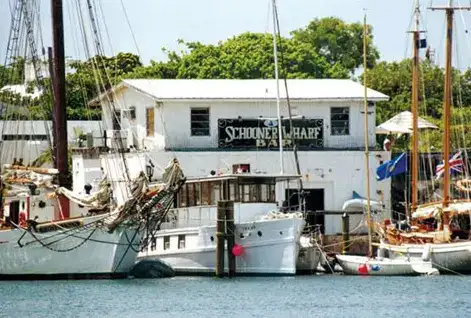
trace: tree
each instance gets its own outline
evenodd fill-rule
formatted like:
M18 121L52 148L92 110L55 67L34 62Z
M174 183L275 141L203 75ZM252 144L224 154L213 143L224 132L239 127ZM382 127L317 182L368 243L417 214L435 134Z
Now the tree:
M376 114L376 122L379 124L389 119L400 112L411 109L411 97L412 65L411 59L405 59L399 62L380 62L375 67L368 71L368 86L389 96L391 101L377 103ZM439 130L424 131L420 133L421 150L428 151L433 147L437 150L441 149L443 96L444 78L444 70L440 67L425 59L420 65L419 116L437 125ZM458 70L454 69L452 73L453 105L451 122L452 138L452 146L457 147L471 146L471 142L464 142L462 132L470 131L471 101L471 71L467 70L463 73ZM409 144L399 144L400 147L407 148Z
M129 76L134 77L142 76L147 77L157 76L161 78L185 78L208 79L243 79L274 78L273 36L269 34L247 32L229 39L216 45L208 45L197 42L180 42L188 48L186 53L168 52L169 61L165 64L152 62L150 67L139 68ZM285 38L279 38L279 62L285 61L284 65L280 66L280 75L289 78L344 78L348 77L348 71L337 64L331 65L308 44Z
M333 66L337 64L348 70L352 74L359 67L363 64L363 25L359 23L353 23L349 24L336 17L326 17L328 18L315 19L309 23L306 27L291 32L294 40L308 44L313 47L315 51ZM368 68L373 67L380 56L378 50L373 44L372 26L368 25L367 30L368 37L367 40L367 64Z

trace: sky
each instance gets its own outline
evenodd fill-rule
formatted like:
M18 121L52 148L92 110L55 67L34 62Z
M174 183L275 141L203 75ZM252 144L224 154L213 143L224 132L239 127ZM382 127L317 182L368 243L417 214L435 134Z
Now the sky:
M111 55L121 51L140 53L143 62L147 64L151 60L164 60L166 55L162 51L163 47L172 50L182 49L177 43L178 39L215 44L220 41L246 31L257 32L272 32L270 0L93 0L100 3L105 19L101 19L105 53ZM400 60L411 55L411 40L406 31L410 29L413 11L413 0L278 0L280 27L283 35L288 36L290 31L306 26L311 19L332 16L336 16L348 22L361 22L366 11L368 23L374 27L374 42L381 54L381 60ZM422 0L421 7L423 28L429 44L436 52L435 58L437 63L443 64L445 29L445 15L443 11L431 11L426 8L430 5L444 5L448 0ZM455 17L456 32L454 65L462 69L468 67L471 62L471 33L465 33L466 28L471 27L471 13L466 11L457 11ZM85 58L83 48L78 48L80 30L74 17L77 11L73 9L77 0L64 0L65 37L66 55L75 58ZM0 61L4 60L10 26L10 13L9 0L0 0ZM40 5L44 42L46 46L51 44L50 17L50 0L40 0ZM455 4L467 5L471 1L455 0ZM128 18L132 31L127 23L126 14Z

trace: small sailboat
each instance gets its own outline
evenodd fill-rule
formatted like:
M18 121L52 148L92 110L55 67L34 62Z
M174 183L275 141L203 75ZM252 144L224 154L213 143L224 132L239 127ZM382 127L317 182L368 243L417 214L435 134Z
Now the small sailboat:
M366 27L366 14L364 20L363 40L364 44L363 48L364 52L364 74L365 100L364 98L365 106L364 116L365 146L366 182L366 191L367 195L366 202L366 213L368 232L368 238L369 252L368 256L344 255L339 254L335 256L342 269L344 274L353 275L391 276L410 276L424 274L434 274L439 271L433 268L430 262L425 262L420 259L411 260L405 257L393 259L377 256L373 257L372 240L371 211L372 209L370 197L370 176L369 161L368 138L368 105L367 94L366 41L367 36Z

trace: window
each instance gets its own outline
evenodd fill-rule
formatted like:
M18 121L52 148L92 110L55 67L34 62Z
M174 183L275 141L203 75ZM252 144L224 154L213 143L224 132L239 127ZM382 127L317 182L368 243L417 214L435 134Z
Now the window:
M182 249L185 248L185 235L178 235L178 249Z
M39 141L43 140L44 141L48 140L48 136L47 135L37 134L36 135L30 134L3 134L2 137L3 140L8 141L16 140L33 141Z
M201 189L202 205L210 205L211 203L211 189L210 185L212 185L208 182L202 182L201 185Z
M209 136L210 134L210 125L209 112L209 108L192 108L191 111L191 136Z
M181 189L179 193L178 194L179 199L180 203L179 206L182 207L187 207L188 205L188 184L184 184Z
M154 136L155 127L154 124L154 108L152 107L150 108L146 108L146 135L149 136Z
M124 115L128 120L133 121L136 119L136 107L134 106L130 106L128 110L127 108L124 112Z
M166 250L170 248L170 236L164 236L164 250Z
M331 135L348 135L350 134L349 129L349 108L347 107L331 107Z
M217 203L220 199L221 195L220 194L221 187L220 186L220 182L212 182L211 187L211 201L213 204L217 204Z
M153 238L151 241L151 251L154 251L156 248L156 238Z

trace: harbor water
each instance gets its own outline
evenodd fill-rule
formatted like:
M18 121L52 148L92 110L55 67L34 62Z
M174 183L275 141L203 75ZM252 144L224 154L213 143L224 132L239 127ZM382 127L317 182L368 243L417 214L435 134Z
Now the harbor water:
M338 275L320 275L322 276L272 277L257 278L241 277L232 279L226 278L222 279L197 277L179 277L167 279L133 279L121 280L0 282L0 317L199 317L391 317L471 317L471 292L469 285L471 278L462 276L398 277L357 277Z

